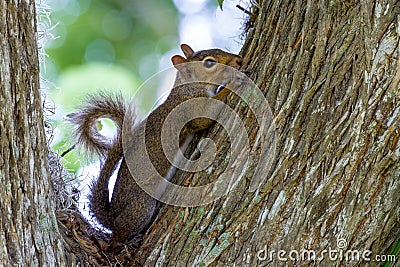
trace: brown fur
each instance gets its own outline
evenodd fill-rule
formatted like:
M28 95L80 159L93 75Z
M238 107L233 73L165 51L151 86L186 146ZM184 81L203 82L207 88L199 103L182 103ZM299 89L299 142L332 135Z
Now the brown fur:
M69 120L77 126L74 135L78 138L78 143L84 145L89 151L98 153L105 161L102 166L98 180L93 184L90 199L90 206L91 210L99 222L112 231L111 244L112 248L143 231L149 223L155 211L157 201L146 193L137 185L129 171L123 153L121 135L122 124L127 111L127 107L122 100L122 96L116 96L102 94L90 97L88 102L78 111L69 115ZM239 56L216 49L206 50L195 52L187 45L181 45L182 50L187 58L177 55L171 58L178 72L174 87L166 101L153 111L142 124L146 122L146 147L152 163L160 174L165 177L171 165L162 150L160 130L168 114L178 105L187 100L198 97L209 97L210 88L215 91L219 85L226 82L225 72L216 70L211 72L202 67L191 68L179 64L187 62L200 61L209 58L221 64L225 64L238 69L242 63ZM118 137L111 142L104 139L95 129L96 120L104 117L109 118L116 122L118 130ZM192 121L185 126L180 136L180 145L187 136L200 130L207 128L213 124L212 120L199 118ZM109 201L108 183L111 176L122 159L111 201ZM205 83L183 84L186 80L192 78L209 81L212 85ZM228 92L226 88L213 97L220 100L224 100ZM193 107L194 114L207 107ZM134 120L133 116L130 121Z

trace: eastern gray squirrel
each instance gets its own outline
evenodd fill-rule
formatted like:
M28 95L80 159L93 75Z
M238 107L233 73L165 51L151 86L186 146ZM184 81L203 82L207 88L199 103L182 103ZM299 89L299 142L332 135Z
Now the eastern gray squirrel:
M77 144L82 145L90 152L98 154L103 161L99 177L92 185L89 199L91 212L102 225L112 231L112 237L110 243L111 249L142 232L150 222L155 212L157 201L141 189L136 183L129 171L123 152L121 133L125 115L128 114L128 107L119 94L103 94L90 96L89 101L77 111L68 115L68 120L75 125L74 135L77 139ZM196 52L187 44L182 44L181 48L186 58L177 54L171 58L174 67L178 70L174 86L165 102L152 111L147 118L146 129L146 146L150 160L158 172L165 178L170 168L171 164L163 153L161 141L161 129L168 114L178 105L188 100L199 97L209 97L224 101L229 91L226 87L230 80L229 75L225 75L224 71L217 71L216 63L223 64L237 69L241 68L242 60L240 56L217 49L204 50ZM118 134L115 140L107 140L100 134L95 126L99 118L108 118L114 121L117 127ZM211 126L214 122L210 119L198 118L188 123L180 134L180 145L187 136ZM109 192L108 188L109 180L120 162L121 161L111 201L109 201ZM197 83L185 84L186 79L203 81L211 78L214 84ZM201 67L190 69L186 68L184 62L201 62Z

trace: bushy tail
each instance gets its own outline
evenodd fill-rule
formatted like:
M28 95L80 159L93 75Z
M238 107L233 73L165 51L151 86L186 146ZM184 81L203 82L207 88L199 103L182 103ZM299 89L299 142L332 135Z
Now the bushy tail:
M120 135L127 107L120 94L111 94L102 93L89 96L87 101L82 105L78 111L67 115L68 120L75 125L75 130L73 134L76 137L78 145L82 145L88 152L97 154L102 157L106 156L113 145L115 140L109 140L99 133L96 124L98 119L103 118L107 118L112 120L116 124L118 133L116 139L118 141Z
M94 215L99 222L108 229L113 230L113 221L115 217L111 208L111 204L109 200L109 189L108 191L109 180L115 171L123 155L122 143L120 140L116 140L113 147L109 151L108 155L101 169L99 177L91 186L91 192L88 198L90 203L89 206L90 210Z
M113 213L110 207L108 186L110 177L112 176L117 167L119 162L123 156L121 133L125 115L127 111L127 106L120 94L110 94L102 93L95 95L89 96L87 102L76 112L68 115L68 120L75 125L74 136L78 139L77 144L85 147L89 152L96 153L105 160L102 165L99 177L91 186L91 194L89 197L91 211L102 225L112 230ZM101 118L108 118L114 121L117 127L117 137L113 140L109 140L99 133L96 127L97 120ZM134 116L132 113L132 118L128 121L133 124Z

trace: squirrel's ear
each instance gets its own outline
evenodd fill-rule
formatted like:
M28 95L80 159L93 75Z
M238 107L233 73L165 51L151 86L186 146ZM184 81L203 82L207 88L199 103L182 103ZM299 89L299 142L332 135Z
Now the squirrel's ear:
M194 54L194 51L189 45L185 44L181 44L181 49L186 57L187 58L188 58Z
M179 55L174 55L171 59L172 62L176 69L177 68L179 71L182 67L182 65L180 66L178 65L186 63L188 61L185 58Z

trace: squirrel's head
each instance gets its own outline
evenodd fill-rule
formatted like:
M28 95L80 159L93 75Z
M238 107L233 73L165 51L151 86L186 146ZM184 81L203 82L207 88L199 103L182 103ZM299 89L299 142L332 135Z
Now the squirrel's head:
M238 55L226 52L222 50L218 49L201 50L196 52L187 44L182 44L181 49L186 57L179 55L173 56L171 60L174 66L178 71L176 82L174 87L182 87L179 85L187 85L185 94L190 93L192 97L211 97L223 100L229 91L225 88L234 78L237 73L237 69L241 68L242 62L242 58ZM194 89L187 91L187 87Z
M171 59L174 66L178 71L174 86L169 96L169 102L176 106L186 101L194 99L198 100L195 105L184 105L185 111L180 113L190 118L193 117L199 117L188 122L182 131L188 134L210 127L214 122L214 120L201 116L196 115L203 114L204 109L214 114L220 113L222 106L206 99L211 98L224 101L228 94L239 81L240 73L238 70L242 64L242 59L240 56L217 49L202 50L195 52L188 44L182 44L181 48L185 56L175 55Z

